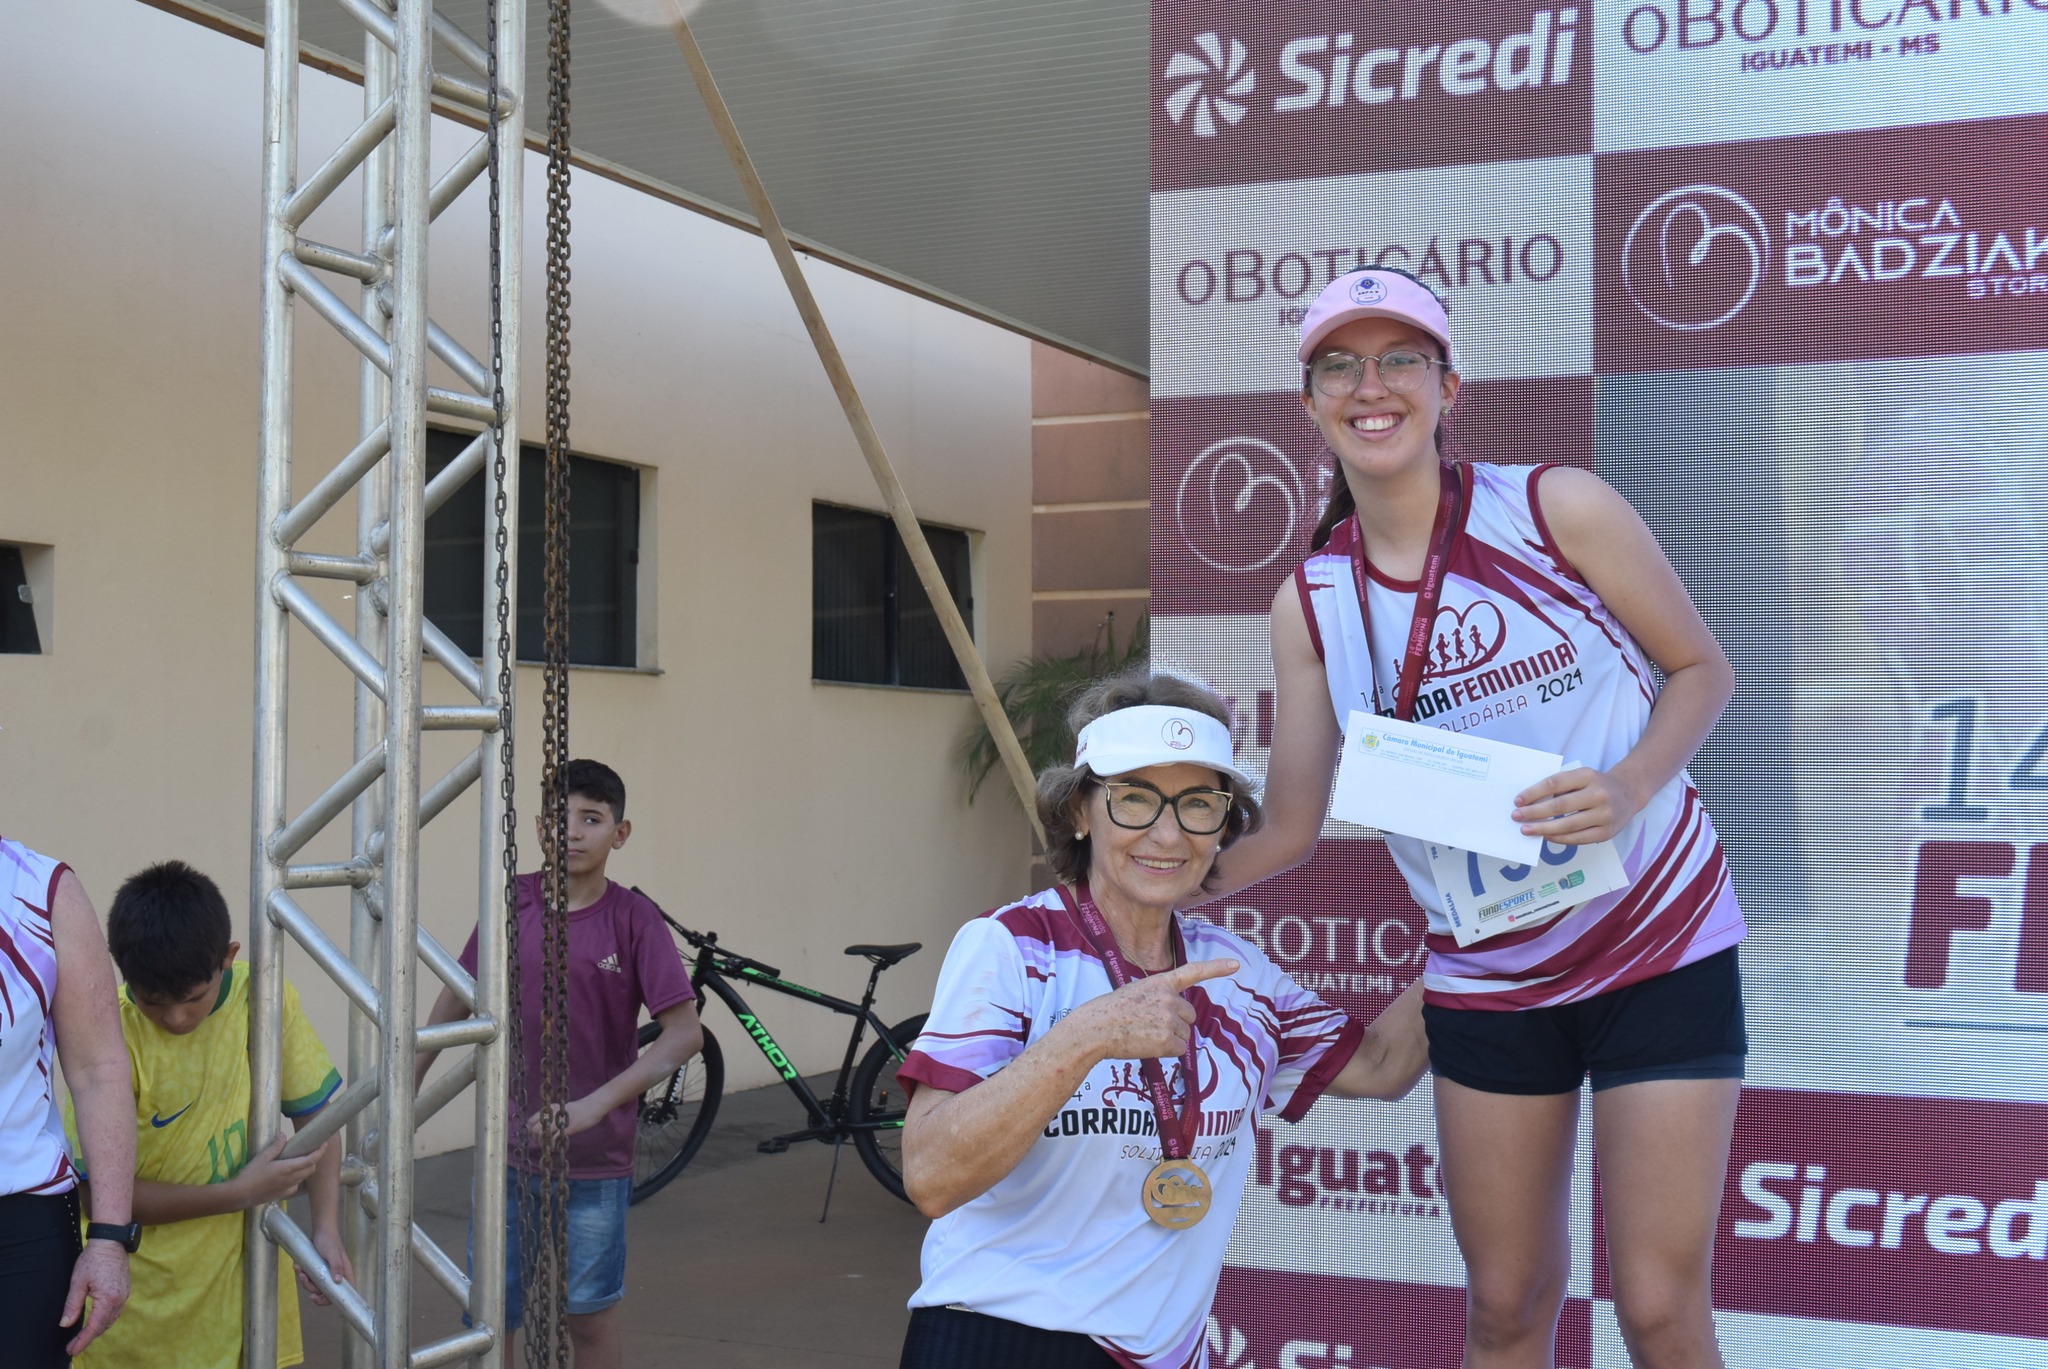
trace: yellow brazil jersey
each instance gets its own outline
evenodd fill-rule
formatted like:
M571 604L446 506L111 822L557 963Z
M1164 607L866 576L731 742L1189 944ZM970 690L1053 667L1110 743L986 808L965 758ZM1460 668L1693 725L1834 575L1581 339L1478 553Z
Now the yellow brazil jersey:
M248 1056L248 966L237 962L224 977L217 1005L199 1027L182 1037L166 1032L140 1013L124 987L120 999L121 1025L131 1064L137 1112L137 1178L194 1186L222 1182L237 1173L248 1158L248 1109L251 1083ZM236 1369L241 1359L243 1287L243 1214L231 1213L144 1228L140 1249L131 1261L131 1296L121 1317L74 1362L85 1369L176 1366L180 1369ZM304 1014L296 992L288 982L283 991L282 1109L287 1117L305 1116L325 1104L339 1086L339 1075ZM296 1365L303 1359L297 1289L292 1263L280 1251L278 1365ZM74 1156L79 1154L74 1114L67 1098L66 1119Z

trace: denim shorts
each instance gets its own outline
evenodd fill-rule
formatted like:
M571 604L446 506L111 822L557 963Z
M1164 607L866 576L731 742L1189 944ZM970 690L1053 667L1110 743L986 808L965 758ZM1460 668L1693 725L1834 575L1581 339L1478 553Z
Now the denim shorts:
M626 1216L633 1181L629 1175L616 1178L569 1180L567 1214L567 1312L571 1315L588 1315L602 1311L623 1299L626 1264ZM522 1178L530 1205L538 1202L540 1179L508 1169L506 1207L506 1328L519 1329L523 1319L519 1218Z

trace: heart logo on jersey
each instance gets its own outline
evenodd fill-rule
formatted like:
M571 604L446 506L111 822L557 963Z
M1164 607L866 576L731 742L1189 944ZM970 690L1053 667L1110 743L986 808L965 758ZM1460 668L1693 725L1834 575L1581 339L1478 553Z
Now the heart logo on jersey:
M1505 619L1498 607L1487 599L1476 599L1461 609L1447 605L1439 608L1432 625L1429 662L1424 679L1450 678L1480 668L1495 659L1503 650L1507 633Z

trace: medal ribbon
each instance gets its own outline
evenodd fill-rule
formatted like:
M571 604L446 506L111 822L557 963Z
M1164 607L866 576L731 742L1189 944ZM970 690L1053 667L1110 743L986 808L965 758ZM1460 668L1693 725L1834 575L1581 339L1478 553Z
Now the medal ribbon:
M1429 638L1447 574L1451 550L1463 523L1466 473L1462 467L1446 463L1441 466L1441 491L1416 600L1393 706L1393 717L1410 722L1429 652ZM1352 568L1364 627L1368 661L1371 648L1370 599L1362 526L1352 549Z
M1163 1150L1168 1159L1184 1159L1189 1155L1199 1126L1197 1037L1192 1030L1181 1062L1188 1095L1183 1105L1177 1109L1158 1058L1146 1058L1139 1062L1157 1123ZM1073 914L1091 948L1102 962L1114 988L1120 989L1143 975L1123 957L1113 933L1083 882L1071 896L1063 884L1056 886L1066 908ZM1172 942L1177 963L1185 963L1186 953L1177 919L1171 924Z

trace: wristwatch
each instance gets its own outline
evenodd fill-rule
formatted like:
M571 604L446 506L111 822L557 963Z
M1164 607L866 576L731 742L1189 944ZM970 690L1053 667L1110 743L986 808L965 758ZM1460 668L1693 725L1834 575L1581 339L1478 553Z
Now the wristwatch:
M109 1240L121 1245L128 1253L133 1254L138 1250L142 1233L142 1224L132 1221L126 1224L89 1223L85 1231L84 1240Z

